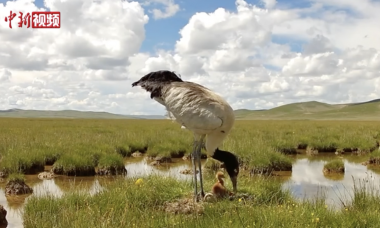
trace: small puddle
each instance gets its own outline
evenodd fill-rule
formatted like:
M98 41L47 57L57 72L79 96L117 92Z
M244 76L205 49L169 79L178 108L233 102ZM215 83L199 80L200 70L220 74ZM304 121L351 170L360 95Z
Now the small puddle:
M312 199L318 197L324 197L326 200L326 204L335 208L339 208L343 206L341 199L345 204L352 200L354 184L359 187L363 182L365 180L369 180L370 186L376 186L377 190L379 189L378 185L380 180L379 169L374 169L370 166L366 166L361 164L367 158L351 155L341 156L345 165L345 174L336 174L325 176L322 170L325 163L333 158L336 158L336 155L318 155L314 157L299 156L293 164L293 170L291 176L284 181L283 188L285 189L289 189L296 198L301 199Z
M311 199L324 193L328 205L342 206L339 199L350 200L350 195L354 185L353 176L355 180L369 178L376 180L380 179L380 168L374 169L360 164L367 159L364 157L347 155L342 157L345 164L345 174L326 177L322 171L325 162L332 159L336 155L319 155L311 157L304 155L297 155L293 164L293 172L278 172L279 178L283 180L283 188L291 191L296 198L303 199ZM92 194L101 191L104 184L113 181L113 178L101 177L76 177L58 176L50 180L41 180L35 175L26 175L26 183L33 188L34 194L39 196L48 194L58 197L67 192L73 189L90 192ZM182 170L188 169L192 170L192 165L191 161L184 161L181 159L172 159L173 163L164 163L159 166L153 166L148 164L152 161L143 156L138 158L129 158L125 160L125 164L128 178L146 176L152 174L167 176L183 180L192 180L193 175L181 174ZM23 207L27 196L18 196L6 197L4 191L6 183L0 181L0 203L7 211L8 227L12 227L19 228L23 227L22 220ZM46 172L52 167L46 166ZM206 160L202 160L203 165Z

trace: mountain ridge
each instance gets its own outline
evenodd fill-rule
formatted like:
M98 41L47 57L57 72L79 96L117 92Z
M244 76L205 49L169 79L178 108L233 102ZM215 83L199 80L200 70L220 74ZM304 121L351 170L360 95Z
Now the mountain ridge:
M292 119L315 119L336 120L340 119L345 120L380 120L380 99L369 100L371 101L337 104L330 104L317 101L297 102L283 105L269 109L254 110L244 109L240 109L234 110L236 119L253 119L264 119L283 120ZM103 111L90 111L68 110L34 110L12 109L0 110L0 117L17 118L72 118L76 119L80 118L95 119L168 119L163 115L130 115L116 114Z
M317 101L297 102L283 105L270 109L260 111L243 109L235 110L235 114L237 115L237 119L316 119L335 120L339 119L366 120L380 120L380 99L369 100L371 101L337 104L330 104Z

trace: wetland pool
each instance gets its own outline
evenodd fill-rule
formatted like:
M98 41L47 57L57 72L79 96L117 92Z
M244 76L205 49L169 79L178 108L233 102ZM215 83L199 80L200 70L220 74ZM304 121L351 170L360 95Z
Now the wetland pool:
M292 192L293 196L299 199L312 199L318 196L325 195L327 206L342 207L340 199L346 201L350 201L355 183L360 180L372 180L373 185L379 190L380 168L376 169L370 166L361 165L367 159L365 156L345 155L339 157L344 160L345 166L345 173L329 176L325 176L322 170L325 163L338 155L328 155L320 154L315 156L298 155L292 156L294 159L292 172L276 172L277 176L272 178L278 178L282 181L284 189L288 189ZM35 175L25 175L27 184L34 189L34 195L42 195L47 194L54 195L58 197L74 188L89 192L91 194L101 191L107 182L113 181L113 177L79 177L57 176L49 180L41 180ZM137 177L153 174L163 175L185 180L192 180L192 175L179 173L186 168L192 170L191 161L184 161L181 159L173 159L173 163L159 167L150 165L144 156L139 158L128 158L125 163L126 168L128 173L126 178ZM8 227L16 228L23 227L22 220L23 207L25 202L30 195L22 196L5 196L5 188L6 182L4 179L0 184L0 205L3 205L7 213ZM49 171L50 166L45 166L46 171ZM202 160L203 164L207 160Z

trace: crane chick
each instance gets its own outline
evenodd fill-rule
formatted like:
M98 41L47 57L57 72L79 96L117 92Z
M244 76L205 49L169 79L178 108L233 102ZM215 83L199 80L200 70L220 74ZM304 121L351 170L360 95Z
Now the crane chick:
M206 201L211 197L215 198L213 199L218 199L226 197L230 195L230 193L226 188L224 185L224 181L223 178L225 178L224 173L220 171L218 171L216 175L217 182L213 185L211 191L213 193L207 193L204 198Z

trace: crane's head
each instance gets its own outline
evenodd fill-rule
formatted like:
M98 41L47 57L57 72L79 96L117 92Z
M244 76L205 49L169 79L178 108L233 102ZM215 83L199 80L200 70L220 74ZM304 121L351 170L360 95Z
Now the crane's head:
M214 155L212 156L213 158L222 162L223 162L223 166L229 175L233 186L233 190L236 194L237 190L237 179L239 172L239 163L237 157L237 156L230 152L221 150L217 148L215 151Z
M159 71L151 72L145 75L137 81L132 83L132 87L140 85L141 86L145 88L146 87L152 86L156 84L162 83L179 82L183 82L183 80L177 75L173 72L166 70L161 70Z

